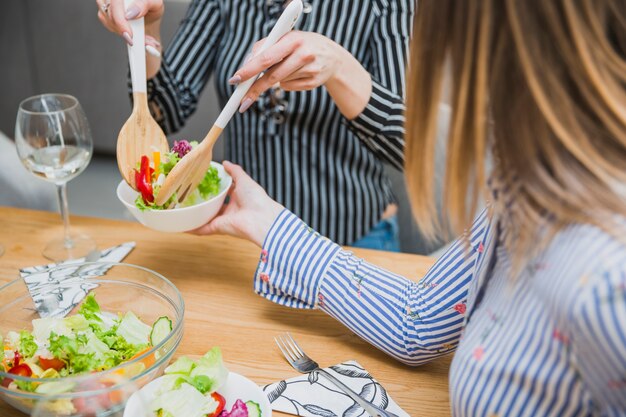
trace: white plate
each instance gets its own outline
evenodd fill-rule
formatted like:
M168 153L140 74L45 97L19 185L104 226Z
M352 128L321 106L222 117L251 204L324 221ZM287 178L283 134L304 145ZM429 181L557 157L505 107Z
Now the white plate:
M235 402L239 399L244 402L253 401L259 404L261 409L262 417L272 417L272 410L268 399L264 392L254 382L243 376L233 372L229 372L228 378L224 386L219 389L218 393L222 395L226 400L226 410L230 411ZM123 417L155 416L145 409L154 400L156 392L160 386L162 381L162 376L151 382L130 397L125 409Z

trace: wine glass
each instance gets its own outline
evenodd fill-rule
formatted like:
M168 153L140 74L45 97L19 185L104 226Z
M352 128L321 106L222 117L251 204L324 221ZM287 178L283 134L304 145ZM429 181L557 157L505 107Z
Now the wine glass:
M91 133L87 119L77 99L69 95L57 94L45 94L29 98L20 103L16 121L15 138L18 155L26 168L34 175L54 183L57 187L60 210L64 225L64 237L47 243L43 251L43 256L54 261L59 261L83 257L96 248L94 241L85 235L72 235L70 231L66 184L81 173L87 166L91 158L93 149Z

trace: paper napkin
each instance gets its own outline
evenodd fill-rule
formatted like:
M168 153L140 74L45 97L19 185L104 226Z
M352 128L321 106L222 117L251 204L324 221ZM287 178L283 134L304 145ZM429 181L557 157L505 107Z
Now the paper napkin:
M63 317L79 304L92 289L96 288L97 284L91 283L85 278L105 275L110 267L99 265L77 265L86 262L120 262L129 254L136 245L136 242L127 242L99 252L94 251L86 257L63 262L20 269L20 273L35 303L36 310L42 318L51 317ZM63 285L74 281L86 281L80 285ZM55 269L60 266L67 266L67 268Z
M367 413L353 400L320 374L316 373L311 373L265 386L263 389L269 399L273 410L304 417L368 417ZM401 417L410 417L389 396L385 389L360 365L355 361L349 361L326 369L363 398L384 409Z

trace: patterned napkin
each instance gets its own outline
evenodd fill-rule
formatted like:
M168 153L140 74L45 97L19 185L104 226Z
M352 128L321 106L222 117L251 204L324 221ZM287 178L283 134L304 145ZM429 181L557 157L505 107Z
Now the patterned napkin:
M95 251L86 257L63 262L57 264L53 263L47 265L24 268L20 270L20 274L24 281L35 303L36 310L42 318L53 317L63 317L82 301L87 294L99 285L90 282L85 278L105 275L110 266L96 265L78 265L84 262L120 262L129 254L136 245L136 242L127 242L99 252ZM60 266L67 266L67 268L55 269ZM73 285L77 282L82 284Z
M353 400L321 375L317 373L311 373L265 386L263 389L270 401L273 410L304 417L368 417L367 413ZM363 398L384 409L401 417L410 417L388 395L385 389L360 365L355 361L349 361L326 369Z

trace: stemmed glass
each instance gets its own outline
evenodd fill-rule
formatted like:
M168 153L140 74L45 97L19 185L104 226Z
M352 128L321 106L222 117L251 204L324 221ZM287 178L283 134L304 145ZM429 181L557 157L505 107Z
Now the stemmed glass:
M92 239L83 235L72 235L70 231L66 184L81 173L88 165L92 155L93 147L91 133L87 119L77 99L69 95L57 94L45 94L29 98L20 103L16 121L15 138L18 155L26 168L34 175L54 183L57 187L60 210L64 225L64 237L47 243L43 251L43 256L54 261L59 261L83 257L95 249L96 245Z

